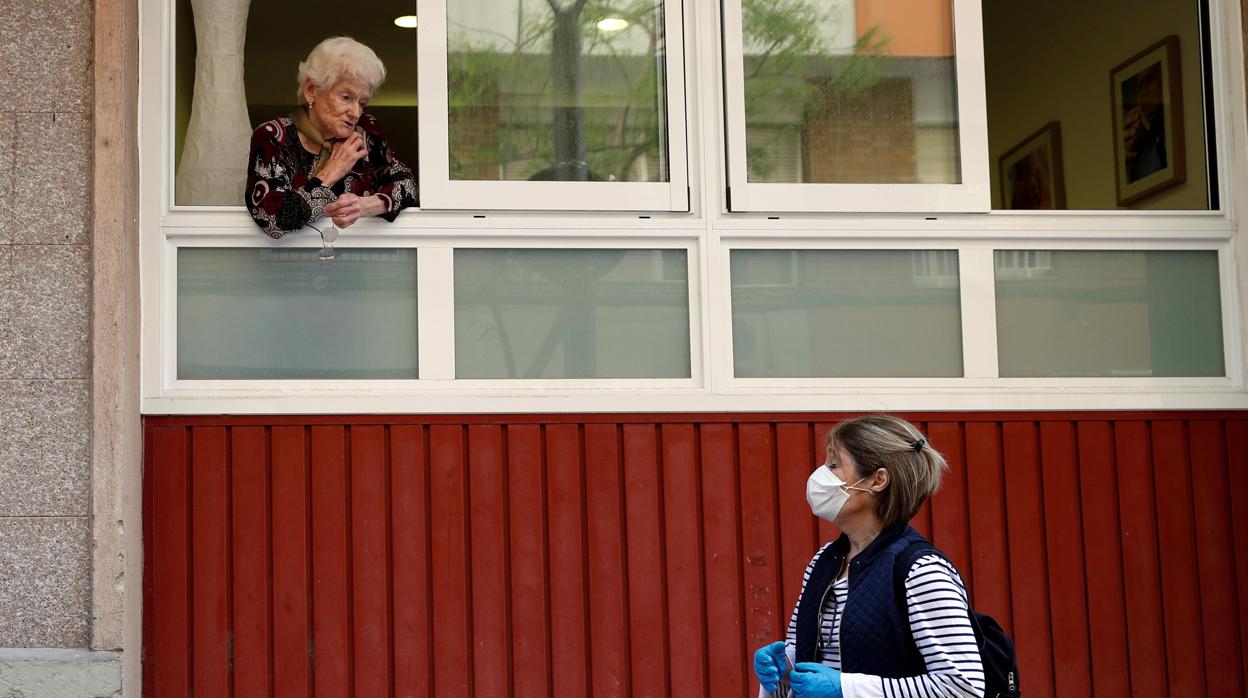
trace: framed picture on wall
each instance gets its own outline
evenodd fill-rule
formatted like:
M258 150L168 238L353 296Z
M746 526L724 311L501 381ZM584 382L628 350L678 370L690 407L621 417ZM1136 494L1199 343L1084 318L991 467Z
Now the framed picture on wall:
M1002 209L1065 209L1066 204L1059 122L1054 121L1046 124L999 157L998 162Z
M1119 205L1127 206L1186 180L1186 174L1179 43L1178 35L1170 35L1113 68L1110 74L1117 199Z

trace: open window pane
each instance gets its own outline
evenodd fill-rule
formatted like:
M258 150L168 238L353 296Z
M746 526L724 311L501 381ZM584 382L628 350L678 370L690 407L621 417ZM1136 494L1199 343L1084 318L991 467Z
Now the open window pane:
M318 260L316 248L263 249L185 248L178 249L177 290L177 353L178 379L417 379L417 337L416 250L407 249L338 249L336 259L328 263Z
M731 254L734 375L739 378L822 377L955 377L963 375L958 260L957 251L732 250Z
M1172 376L1225 376L1222 331L1219 271L1216 251L1048 251L1002 250L995 253L999 366L1001 377Z
M1128 12L1113 3L1055 0L1048 2L982 2L993 209L1108 209L1199 210L1217 207L1215 141L1206 127L1211 123L1208 82L1209 3L1205 0L1157 0L1132 4Z
M270 119L288 116L296 106L297 68L319 41L333 35L349 35L373 49L386 66L387 78L364 110L376 118L396 156L415 169L417 154L416 32L396 26L393 20L399 15L415 15L417 0L397 0L385 3L359 3L344 12L341 3L328 0L301 0L297 4L277 2L197 2L176 0L174 139L175 203L179 205L216 205L243 206L251 130Z
M688 203L683 106L684 92L681 57L680 3L673 0L457 0L453 2L423 1L421 39L429 43L421 55L423 120L422 125L422 204L428 208L484 208L606 210L687 210Z
M691 377L687 255L685 250L627 250L459 249L455 251L455 322L456 376L460 378L685 378Z
M972 69L979 64L978 8L973 3L950 0L729 0L725 9L731 198L733 210L986 210L986 164L977 157L985 137L982 126L982 76ZM780 185L826 185L823 192Z

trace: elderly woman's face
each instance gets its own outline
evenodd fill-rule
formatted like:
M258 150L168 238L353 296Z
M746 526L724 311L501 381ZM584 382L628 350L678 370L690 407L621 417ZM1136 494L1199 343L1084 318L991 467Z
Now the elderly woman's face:
M305 96L309 102L309 118L324 138L338 140L347 138L355 128L371 95L367 85L360 81L348 78L343 78L327 89L319 90L310 82L305 88Z

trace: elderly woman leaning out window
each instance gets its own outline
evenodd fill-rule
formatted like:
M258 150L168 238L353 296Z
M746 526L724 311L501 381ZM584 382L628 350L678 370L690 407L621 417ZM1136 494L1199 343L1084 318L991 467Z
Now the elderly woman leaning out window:
M392 222L401 209L416 205L416 183L412 170L394 155L378 123L362 110L385 77L385 66L370 48L348 37L331 37L318 44L298 67L298 106L290 116L262 123L252 135L246 192L250 214L264 232L275 239L327 216L340 229L351 225L362 216L380 216Z

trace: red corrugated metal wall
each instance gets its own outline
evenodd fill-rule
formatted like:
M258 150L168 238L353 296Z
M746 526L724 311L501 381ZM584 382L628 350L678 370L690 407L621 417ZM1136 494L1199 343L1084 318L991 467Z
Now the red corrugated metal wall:
M145 434L145 696L182 696L752 696L757 689L748 666L753 647L780 636L811 553L835 531L812 517L804 499L805 478L822 456L822 434L843 415L724 415L147 418ZM943 489L913 522L959 564L979 609L995 615L1016 639L1026 696L1243 696L1248 625L1248 413L912 414L953 465Z

